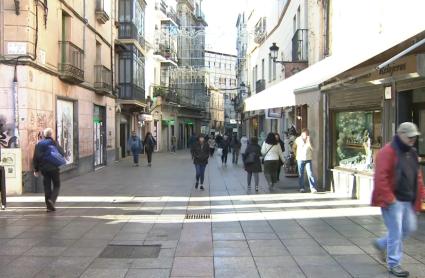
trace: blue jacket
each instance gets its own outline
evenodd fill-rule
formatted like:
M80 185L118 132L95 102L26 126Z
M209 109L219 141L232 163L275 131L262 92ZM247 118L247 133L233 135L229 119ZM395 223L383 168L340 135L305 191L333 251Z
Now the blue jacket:
M33 166L35 171L37 172L41 170L42 171L50 171L58 169L58 167L48 162L47 162L43 159L47 150L49 145L55 145L62 156L66 156L65 155L63 150L52 138L48 137L44 139L43 138L40 142L39 141L35 147L33 159Z
M140 153L142 149L142 144L141 139L137 136L130 136L130 137L128 141L128 146L132 153Z

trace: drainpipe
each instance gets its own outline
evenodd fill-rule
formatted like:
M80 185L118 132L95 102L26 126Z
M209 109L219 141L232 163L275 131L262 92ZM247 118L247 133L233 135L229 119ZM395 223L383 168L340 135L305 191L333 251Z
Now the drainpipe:
M18 61L17 59L16 64L14 69L13 88L13 101L14 121L14 135L16 138L15 143L15 147L18 148L20 144L19 141L20 136L19 135L19 116L18 87L17 69L17 65Z

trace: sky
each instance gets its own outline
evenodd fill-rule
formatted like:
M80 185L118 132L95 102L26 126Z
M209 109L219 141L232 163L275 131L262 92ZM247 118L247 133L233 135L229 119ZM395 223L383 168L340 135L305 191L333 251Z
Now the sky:
M203 0L202 5L202 10L204 13L208 24L206 40L206 49L223 53L236 55L236 23L238 15L244 10L244 4L247 0Z

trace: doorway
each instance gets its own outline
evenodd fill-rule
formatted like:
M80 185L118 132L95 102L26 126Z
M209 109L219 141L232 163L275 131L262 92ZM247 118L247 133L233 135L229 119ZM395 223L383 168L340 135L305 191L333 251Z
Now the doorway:
M105 107L96 105L94 107L94 114L93 118L94 126L93 130L94 148L94 167L98 167L102 166L106 164L106 132L105 111Z

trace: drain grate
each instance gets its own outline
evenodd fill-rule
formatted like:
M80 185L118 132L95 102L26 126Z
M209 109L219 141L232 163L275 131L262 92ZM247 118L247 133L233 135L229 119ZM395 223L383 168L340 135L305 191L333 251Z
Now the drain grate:
M185 217L185 219L211 219L211 214L186 214Z
M128 258L132 259L147 258L158 258L161 247L161 245L117 245L111 244L105 247L105 248L99 256L99 258Z

